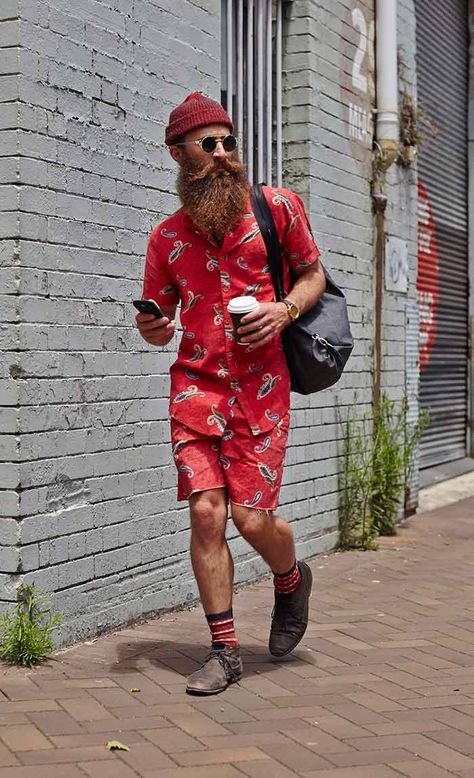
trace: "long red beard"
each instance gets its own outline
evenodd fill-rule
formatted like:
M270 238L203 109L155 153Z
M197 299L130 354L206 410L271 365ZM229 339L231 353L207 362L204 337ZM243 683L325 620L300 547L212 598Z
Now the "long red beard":
M213 161L202 167L187 158L181 164L177 182L177 191L186 212L198 229L211 233L220 238L229 230L235 227L247 209L250 186L243 166L238 160L226 158L217 166Z

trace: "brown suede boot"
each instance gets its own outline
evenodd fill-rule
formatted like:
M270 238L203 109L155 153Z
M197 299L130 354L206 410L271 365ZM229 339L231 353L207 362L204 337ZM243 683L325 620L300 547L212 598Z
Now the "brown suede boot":
M271 630L269 640L269 649L271 654L278 657L286 655L294 649L301 640L306 630L308 622L309 601L312 585L312 574L308 565L304 562L298 562L301 575L301 581L297 589L292 594L280 594L275 591L275 604L273 609Z
M212 649L204 661L203 665L188 678L186 692L190 694L201 695L207 695L216 694L226 689L229 684L237 682L242 676L243 668L241 656L239 647L234 649L227 646L223 649Z

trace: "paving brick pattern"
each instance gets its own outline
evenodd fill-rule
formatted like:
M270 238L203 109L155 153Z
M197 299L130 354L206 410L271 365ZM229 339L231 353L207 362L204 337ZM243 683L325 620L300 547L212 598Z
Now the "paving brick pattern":
M383 539L377 552L358 552L316 557L311 563L315 579L310 625L305 639L293 656L275 662L266 651L273 590L270 579L238 591L235 603L238 631L246 660L243 680L215 698L187 697L184 677L197 667L207 648L207 631L199 608L173 613L61 651L39 668L28 670L0 666L0 765L2 778L222 778L395 778L400 775L409 778L474 778L474 502L474 498L406 521L395 538ZM130 751L107 751L104 744L112 738L129 745Z

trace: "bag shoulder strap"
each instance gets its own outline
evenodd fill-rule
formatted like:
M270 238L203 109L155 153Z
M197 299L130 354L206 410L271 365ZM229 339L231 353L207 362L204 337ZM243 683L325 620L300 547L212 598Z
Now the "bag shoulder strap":
M283 261L282 252L273 215L263 192L263 183L253 185L251 192L251 199L253 208L267 251L267 256L275 292L276 300L279 301L285 297L283 271Z

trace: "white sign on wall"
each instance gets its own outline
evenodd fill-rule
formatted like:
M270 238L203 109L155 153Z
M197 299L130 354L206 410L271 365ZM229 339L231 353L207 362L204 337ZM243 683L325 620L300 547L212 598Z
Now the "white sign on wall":
M406 241L392 236L388 236L386 241L385 252L385 286L388 291L393 291L406 293L408 289L408 245Z

